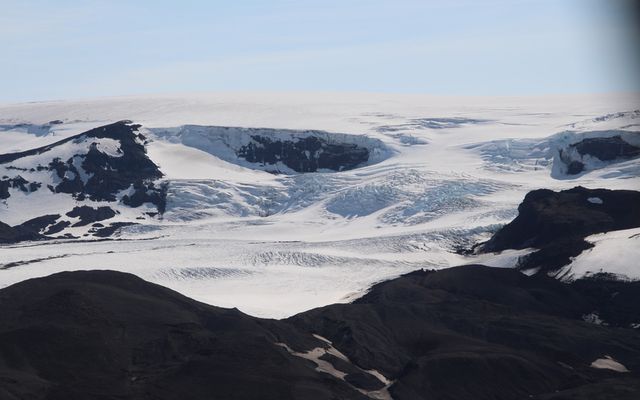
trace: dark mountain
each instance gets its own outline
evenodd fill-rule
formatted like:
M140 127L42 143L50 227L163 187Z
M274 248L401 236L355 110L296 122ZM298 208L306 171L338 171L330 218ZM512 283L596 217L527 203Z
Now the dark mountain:
M0 290L0 398L13 399L350 399L370 398L417 399L635 399L640 393L640 332L630 326L640 314L640 283L588 280L566 284L544 276L529 277L511 269L468 266L439 271L419 271L374 286L369 293L352 304L338 304L312 310L281 321L257 319L237 311L205 305L129 274L106 271L67 272L27 281ZM590 363L608 356L632 372L592 368ZM584 316L597 314L605 321L599 324L587 323ZM383 379L374 369L392 382L387 393Z
M364 397L346 383L315 371L313 363L290 354L282 347L275 344L281 341L300 351L325 345L311 335L297 332L287 324L253 318L233 309L223 309L196 302L168 289L146 282L132 275L107 271L58 273L46 278L29 280L0 290L0 398L5 399L232 399L355 399Z
M562 392L589 385L602 379L618 378L615 373L608 375L589 367L592 361L610 355L633 371L640 367L640 335L638 330L597 326L582 322L582 316L609 307L611 317L628 327L629 317L637 319L640 307L628 304L611 304L613 300L591 294L589 285L565 284L547 277L528 277L515 270L472 266L465 266L436 272L420 271L374 286L369 293L352 304L333 305L294 316L290 321L301 329L317 332L330 340L354 362L365 369L377 369L396 382L390 389L393 399L510 399L533 398L547 394L554 398L562 398ZM640 283L627 284L619 283L615 289L609 288L609 296L618 291L636 299L640 299ZM638 373L626 376L636 395L640 393L640 382ZM612 389L611 398L623 398L625 394Z
M490 240L480 246L479 250L485 252L494 252L510 249L523 249L531 247L539 250L521 259L519 268L526 269L538 268L544 273L556 270L569 263L571 257L576 256L592 245L583 239L587 236L598 233L640 227L640 192L624 190L591 189L576 187L568 190L557 192L546 189L535 190L527 194L518 208L519 215L511 222L496 232Z
M43 238L43 236L36 233L29 229L25 229L20 226L12 227L0 221L0 244L6 243L10 244L28 240L37 240Z

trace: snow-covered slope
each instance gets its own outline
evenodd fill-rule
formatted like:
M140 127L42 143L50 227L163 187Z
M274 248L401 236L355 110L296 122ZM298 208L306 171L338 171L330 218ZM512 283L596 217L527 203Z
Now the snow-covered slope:
M107 220L115 224L130 223L131 219L142 219L165 211L165 185L153 183L163 175L155 164L146 155L146 137L138 132L140 126L123 121L87 131L35 149L0 155L0 192L2 220L12 225L34 226L35 233L48 235L59 234L63 237L75 237L93 235L103 236L102 221Z
M638 261L640 258L640 229L636 228L632 229L615 231L594 235L587 237L587 241L593 244L594 247L585 251L581 254L573 259L571 263L565 267L561 274L567 273L567 278L572 278L586 276L592 276L600 274L609 274L619 279L638 279Z
M351 299L373 283L421 267L443 267L472 262L513 267L522 250L495 255L463 256L456 251L485 238L516 215L516 207L528 191L540 188L565 189L579 185L615 189L640 189L640 161L633 153L600 161L575 152L586 167L577 174L568 174L560 153L585 139L618 137L635 147L638 130L638 96L587 96L528 98L447 98L411 95L335 94L227 94L138 97L0 105L0 154L46 146L94 128L127 119L138 125L146 155L162 175L145 180L166 191L166 207L160 215L156 204L144 201L134 208L121 200L133 187L119 191L111 202L44 190L55 182L55 172L5 170L1 173L11 180L19 171L27 181L43 182L43 187L33 192L11 187L11 197L0 201L0 220L13 226L40 215L59 214L72 225L78 222L64 214L76 207L110 207L118 214L104 222L135 223L114 232L115 241L96 241L88 226L63 228L56 236L68 233L91 241L82 243L60 239L3 246L0 252L0 283L4 285L62 270L105 268L132 272L206 302L222 306L234 306L255 315L280 317L320 305ZM72 139L70 146L10 162L28 170L51 160L54 151L61 151L60 160L86 154L91 144ZM96 151L116 158L119 144L103 138L95 145Z

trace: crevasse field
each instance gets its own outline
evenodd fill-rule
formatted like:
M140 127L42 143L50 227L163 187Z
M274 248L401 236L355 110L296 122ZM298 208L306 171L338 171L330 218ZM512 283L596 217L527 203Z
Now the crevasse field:
M254 316L282 318L310 308L357 298L373 283L421 268L443 268L472 262L511 268L527 250L464 257L458 250L487 239L498 227L517 216L517 206L528 191L540 188L565 189L580 185L591 188L640 189L640 160L604 164L596 159L583 159L585 172L570 176L559 156L561 149L568 158L567 146L584 138L622 135L640 144L640 115L638 98L632 95L499 98L325 93L283 94L223 93L42 102L0 105L0 153L17 152L49 144L99 126L126 119L142 125L141 132L148 137L147 155L159 166L168 185L167 210L160 218L120 205L117 219L139 223L122 229L113 240L61 239L0 246L0 288L30 278L65 270L108 269L130 272L206 303L237 308ZM298 173L283 166L261 166L236 157L233 150L253 133L278 138L313 135L369 148L369 162L351 171ZM640 228L588 237L596 246L577 257L563 272L569 278L605 271L636 279L628 269L640 255ZM70 195L41 192L18 194L0 202L0 221L13 225L61 208L72 208L76 201ZM88 227L70 227L65 231L82 238ZM117 145L105 140L99 144L103 152L114 152ZM73 153L82 142L56 151Z

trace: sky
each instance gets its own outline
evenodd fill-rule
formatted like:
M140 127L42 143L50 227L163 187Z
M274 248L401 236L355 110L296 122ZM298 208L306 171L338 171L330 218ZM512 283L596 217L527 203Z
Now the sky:
M333 91L436 94L440 95L528 95L627 92L640 91L640 36L637 9L632 9L633 0L226 0L165 1L161 0L0 0L0 102L16 102L141 94L232 91Z

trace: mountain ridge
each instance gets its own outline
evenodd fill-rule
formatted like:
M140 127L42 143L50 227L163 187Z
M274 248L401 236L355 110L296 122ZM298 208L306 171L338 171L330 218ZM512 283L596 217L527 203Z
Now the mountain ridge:
M304 312L286 320L265 320L248 316L235 309L223 309L196 302L177 293L129 274L110 271L76 271L31 279L0 290L0 377L0 390L11 399L29 395L33 399L92 398L111 399L174 398L178 393L194 400L214 396L225 398L338 399L442 399L537 398L561 399L574 392L599 397L603 387L610 391L604 398L632 399L640 388L640 335L627 323L635 314L605 294L615 292L637 305L640 298L640 283L613 282L604 293L593 295L599 283L566 284L547 277L528 277L514 270L471 265L438 271L417 271L374 286L369 293L351 304L332 305ZM598 369L589 364L607 356L631 372ZM609 322L596 324L585 322L584 312L597 312Z

